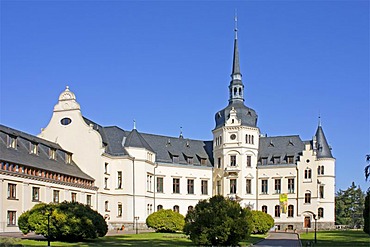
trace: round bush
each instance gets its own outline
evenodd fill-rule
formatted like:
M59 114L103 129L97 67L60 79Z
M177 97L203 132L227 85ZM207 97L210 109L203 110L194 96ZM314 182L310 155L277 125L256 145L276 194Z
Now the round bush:
M169 209L165 210L163 209L153 213L147 217L146 222L147 226L153 228L158 232L171 232L182 231L183 228L185 223L184 218L184 216L179 213L173 211Z
M274 219L268 214L261 211L251 211L252 215L253 224L252 233L257 234L264 234L268 232L274 225Z

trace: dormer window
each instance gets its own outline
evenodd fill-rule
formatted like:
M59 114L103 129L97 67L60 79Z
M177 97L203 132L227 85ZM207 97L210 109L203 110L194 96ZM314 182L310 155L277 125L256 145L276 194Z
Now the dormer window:
M203 158L201 158L200 161L201 165L206 165L206 163L207 159Z
M173 155L172 158L173 163L179 163L179 156L177 155Z
M186 157L187 163L188 164L193 164L193 157Z
M49 148L49 158L55 160L56 160L56 150L52 148Z
M37 155L38 153L38 144L36 143L32 143L31 141L30 146L30 153L35 154Z
M72 162L72 155L68 153L66 153L65 156L65 160L67 164L71 164Z
M280 157L276 156L277 157L273 157L273 163L276 164L280 164Z
M294 156L287 156L287 164L294 164Z
M15 136L8 135L7 142L7 146L10 148L16 149L17 145L17 140Z
M267 165L267 157L262 157L261 160L261 164L263 165Z

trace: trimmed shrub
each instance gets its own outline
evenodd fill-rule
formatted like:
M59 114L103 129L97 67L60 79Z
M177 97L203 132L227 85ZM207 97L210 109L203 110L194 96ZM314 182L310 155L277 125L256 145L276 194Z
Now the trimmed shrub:
M90 208L89 206L75 202L64 202L56 205L52 203L48 204L42 203L36 205L30 210L23 213L18 220L19 229L25 234L33 231L37 234L40 234L46 237L48 236L48 215L50 215L50 239L53 240L67 241L71 242L76 241L80 241L86 239L92 239L105 236L108 230L107 224L102 216L96 211Z
M261 211L251 211L252 215L253 224L252 233L257 234L264 234L268 232L274 225L274 219L268 214Z
M186 214L184 232L191 237L190 238L195 245L230 246L238 245L240 241L249 237L252 226L252 222L250 210L245 208L241 208L238 202L226 199L222 196L215 196L207 200L202 200L195 206L194 210L190 211Z
M162 209L158 211L153 213L147 217L146 222L147 226L153 228L158 232L171 232L182 231L183 228L185 223L184 218L184 216L179 213L173 211L169 209L166 210Z

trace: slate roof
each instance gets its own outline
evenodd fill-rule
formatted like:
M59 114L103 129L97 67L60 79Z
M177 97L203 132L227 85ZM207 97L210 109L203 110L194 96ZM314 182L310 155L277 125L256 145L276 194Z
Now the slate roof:
M322 127L319 125L315 135L316 139L316 147L317 158L333 158L330 146L329 146L324 134Z
M146 141L140 133L135 129L133 129L128 135L126 138L126 140L124 142L124 146L127 147L133 147L144 148L152 152L155 152L152 148Z
M241 120L241 125L244 126L256 127L257 125L257 121L258 117L255 111L249 107L245 106L243 102L232 102L226 107L215 114L215 119L216 125L215 129L224 126L229 117L230 113L233 107L236 110L237 114L237 118Z
M62 174L93 181L94 179L82 171L73 161L69 165L65 161L65 153L72 154L72 153L65 150L58 144L48 141L26 133L1 125L0 126L0 160L34 168L37 168ZM7 134L17 138L17 148L15 149L7 147ZM38 154L30 154L30 142L38 144ZM57 150L57 158L54 160L49 158L49 149L50 147Z
M284 164L288 165L287 160L287 156L294 156L294 165L299 158L302 153L304 149L305 144L298 135L293 135L291 136L287 136L265 137L260 137L259 142L259 149L258 166L262 166L261 158L267 158L267 165L279 165ZM278 164L274 164L274 157L280 158L280 162Z

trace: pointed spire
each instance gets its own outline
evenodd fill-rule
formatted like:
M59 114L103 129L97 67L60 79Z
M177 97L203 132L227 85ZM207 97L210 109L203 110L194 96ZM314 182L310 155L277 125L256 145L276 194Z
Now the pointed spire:
M237 14L235 10L235 15L234 19L235 25L234 30L235 34L234 41L234 49L233 62L232 75L232 79L234 79L234 76L239 75L236 79L241 79L240 67L239 60L238 42L237 31L238 33L237 22Z
M331 151L331 149L328 143L324 134L323 129L320 122L315 135L316 141L316 150L317 158L333 158Z

